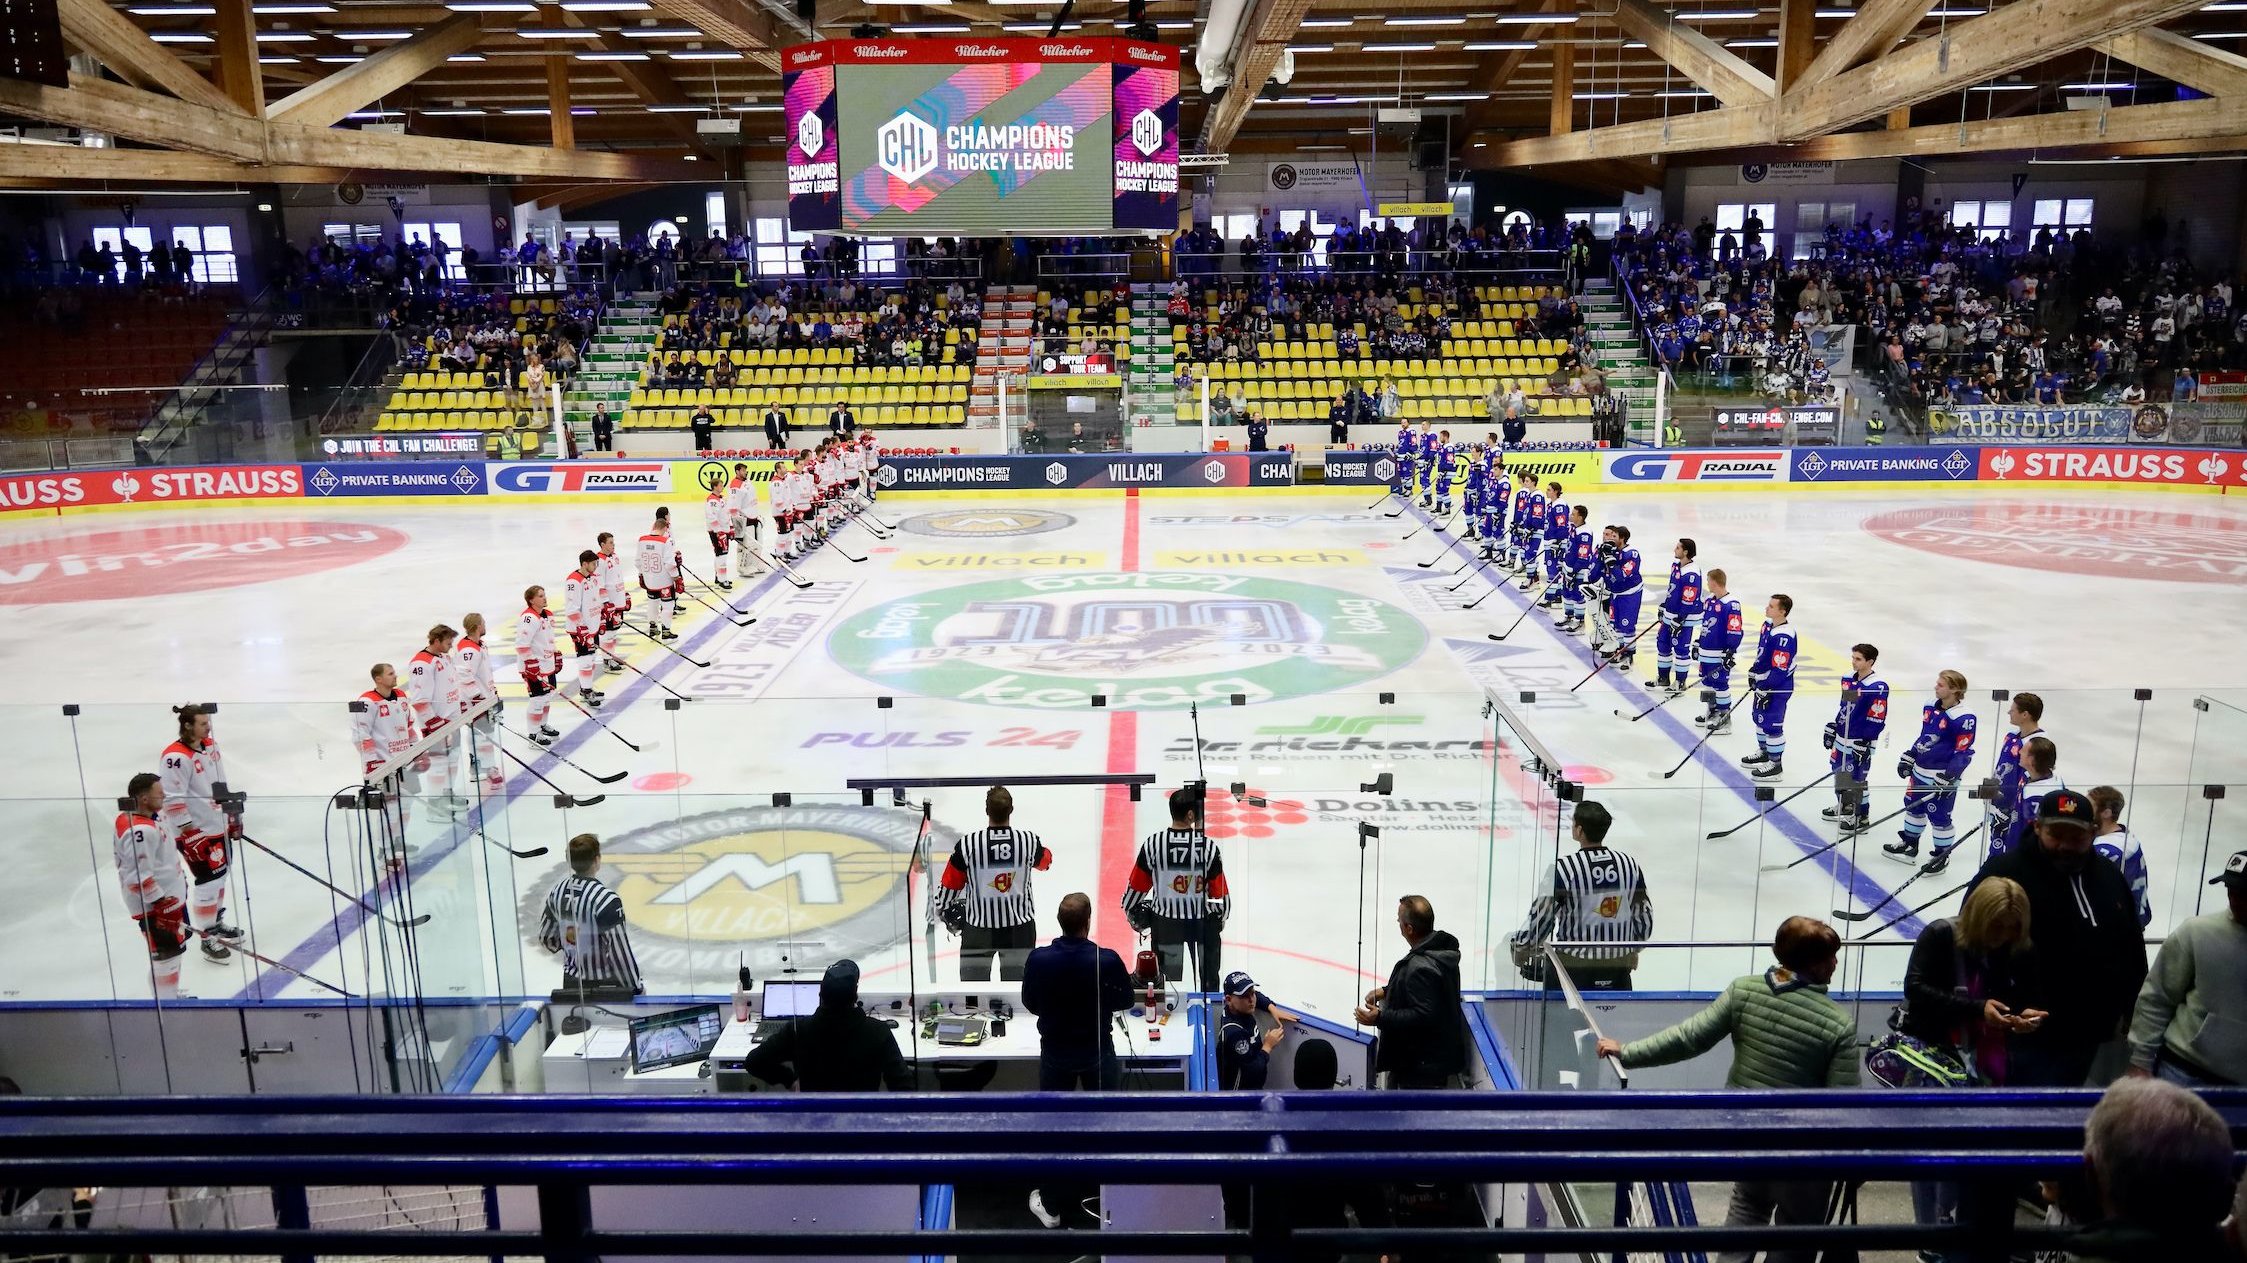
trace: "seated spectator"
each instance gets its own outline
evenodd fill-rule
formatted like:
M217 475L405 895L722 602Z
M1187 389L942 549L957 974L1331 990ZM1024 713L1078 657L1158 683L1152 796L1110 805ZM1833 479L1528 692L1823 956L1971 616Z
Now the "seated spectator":
M2237 1197L2230 1129L2213 1108L2187 1089L2158 1079L2124 1079L2109 1087L2085 1125L2084 1159L2090 1205L2062 1208L2090 1218L2092 1227L2068 1244L2070 1257L2082 1263L2232 1263L2237 1258L2223 1222Z

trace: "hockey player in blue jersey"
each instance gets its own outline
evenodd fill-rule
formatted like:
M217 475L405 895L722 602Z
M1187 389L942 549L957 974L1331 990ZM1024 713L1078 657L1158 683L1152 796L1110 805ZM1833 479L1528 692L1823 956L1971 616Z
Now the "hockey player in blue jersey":
M1758 752L1740 760L1757 779L1775 779L1781 775L1785 747L1784 722L1793 691L1797 652L1796 638L1787 621L1794 605L1790 596L1775 593L1767 603L1757 653L1748 675L1752 694L1751 715L1756 729Z
M2064 783L2056 774L2057 753L2055 744L2044 736L2035 736L2025 741L2021 748L2022 779L2006 804L2007 827L2002 835L1993 835L1985 858L1995 858L2035 841L2038 805L2045 796L2064 788Z
M1438 438L1431 430L1432 422L1423 419L1414 435L1417 463L1419 502L1423 508L1432 507L1433 468Z
M1696 566L1697 544L1691 537L1681 538L1674 547L1667 587L1658 614L1660 622L1656 631L1657 677L1647 682L1648 687L1683 691L1688 685L1701 614L1702 578Z
M1719 567L1708 570L1696 649L1701 687L1708 692L1707 710L1694 722L1711 729L1711 736L1728 732L1734 702L1731 687L1731 674L1735 666L1736 654L1744 639L1744 619L1738 602L1729 596L1726 573Z
M1977 718L1962 704L1968 681L1960 672L1946 669L1938 674L1934 700L1923 708L1922 727L1915 743L1899 762L1898 772L1908 783L1905 795L1905 823L1899 834L1900 841L1883 846L1884 853L1905 862L1917 864L1921 834L1933 823L1933 851L1926 869L1938 873L1947 865L1949 852L1956 844L1952 820L1958 788L1972 761L1977 731Z
M1469 540L1479 540L1488 488L1486 467L1475 452L1470 451L1465 462L1465 474L1462 505L1463 537Z
M1460 452L1452 443L1449 430L1445 430L1437 437L1431 462L1434 486L1434 511L1438 517L1448 516L1452 511L1452 494L1458 471Z
M1536 486L1533 480L1525 479L1523 510L1518 526L1520 544L1518 550L1522 591L1528 591L1535 586L1537 561L1542 551L1542 542L1548 506L1544 492Z
M1830 751L1835 774L1836 804L1822 812L1825 819L1838 821L1845 836L1863 832L1870 826L1868 785L1872 747L1886 727L1889 703L1889 686L1874 674L1879 655L1878 649L1867 642L1852 646L1852 675L1843 681L1836 717L1824 730L1824 746Z
M1628 545L1632 534L1627 526L1612 525L1605 528L1600 549L1601 564L1597 586L1603 598L1604 618L1595 624L1594 651L1627 671L1633 661L1643 598L1643 575L1639 553Z
M2126 804L2124 797L2115 787L2101 785L2092 789L2087 793L2097 815L2097 828L2093 843L2095 851L2118 866L2129 883L2137 907L2141 928L2150 927L2151 917L2148 870L2141 847L2119 818Z
M1570 534L1560 570L1557 593L1547 592L1557 599L1563 615L1557 629L1568 634L1585 629L1586 588L1596 577L1598 563L1594 538L1587 528L1588 510L1580 504L1570 510Z
M1416 439L1410 425L1400 425L1394 445L1395 469L1392 491L1409 501L1412 495L1415 473Z
M1996 782L1996 794L1986 805L1988 814L1988 835L1993 843L2013 833L2011 806L2026 776L2022 764L2022 748L2030 738L2040 736L2052 741L2054 735L2040 725L2045 706L2040 696L2030 691L2013 695L2008 712L2012 731L2007 733L1996 756L1992 775ZM2027 827L2033 829L2033 820Z
M1562 485L1556 481L1548 484L1541 532L1544 572L1548 587L1541 604L1551 608L1559 603L1558 581L1567 560L1574 533L1573 518L1569 507L1562 498Z
M1491 480L1484 499L1484 522L1481 558L1486 561L1498 560L1501 550L1507 547L1513 501L1513 483L1502 462L1494 462L1491 467Z

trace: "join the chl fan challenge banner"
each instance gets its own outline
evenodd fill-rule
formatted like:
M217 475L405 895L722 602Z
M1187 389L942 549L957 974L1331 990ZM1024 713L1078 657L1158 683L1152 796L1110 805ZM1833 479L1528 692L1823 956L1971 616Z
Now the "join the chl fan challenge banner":
M1173 229L1178 225L1178 49L1118 39L871 39L822 42L784 50L783 71L791 227L882 235L1000 235L1103 232L1115 228Z

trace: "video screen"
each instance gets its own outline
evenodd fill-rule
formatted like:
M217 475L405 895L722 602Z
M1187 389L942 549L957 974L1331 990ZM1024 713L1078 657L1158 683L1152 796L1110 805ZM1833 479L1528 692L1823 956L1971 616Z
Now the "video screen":
M1172 231L1179 227L1179 141L1178 126L1179 70L1175 65L1139 65L1120 63L1114 65L1114 225L1118 228L1139 228Z
M840 148L834 65L826 64L783 70L784 115L787 127L786 172L790 223L799 231L839 227Z

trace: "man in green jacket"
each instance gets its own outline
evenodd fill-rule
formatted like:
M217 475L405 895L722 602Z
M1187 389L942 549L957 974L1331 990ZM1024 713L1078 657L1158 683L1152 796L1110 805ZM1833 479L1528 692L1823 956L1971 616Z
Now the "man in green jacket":
M1679 1024L1628 1045L1602 1038L1597 1055L1613 1058L1626 1068L1674 1064L1711 1051L1729 1035L1735 1049L1725 1085L1735 1088L1791 1088L1856 1087L1860 1082L1856 1026L1852 1017L1828 996L1827 987L1838 965L1839 935L1829 924L1798 915L1780 925L1772 948L1779 964L1765 973L1735 979L1712 1005ZM1755 1180L1734 1184L1727 1225L1814 1224L1826 1222L1831 1185L1823 1181ZM1769 1263L1809 1263L1816 1250L1767 1251ZM1722 1254L1722 1263L1744 1263L1755 1256L1753 1251Z

